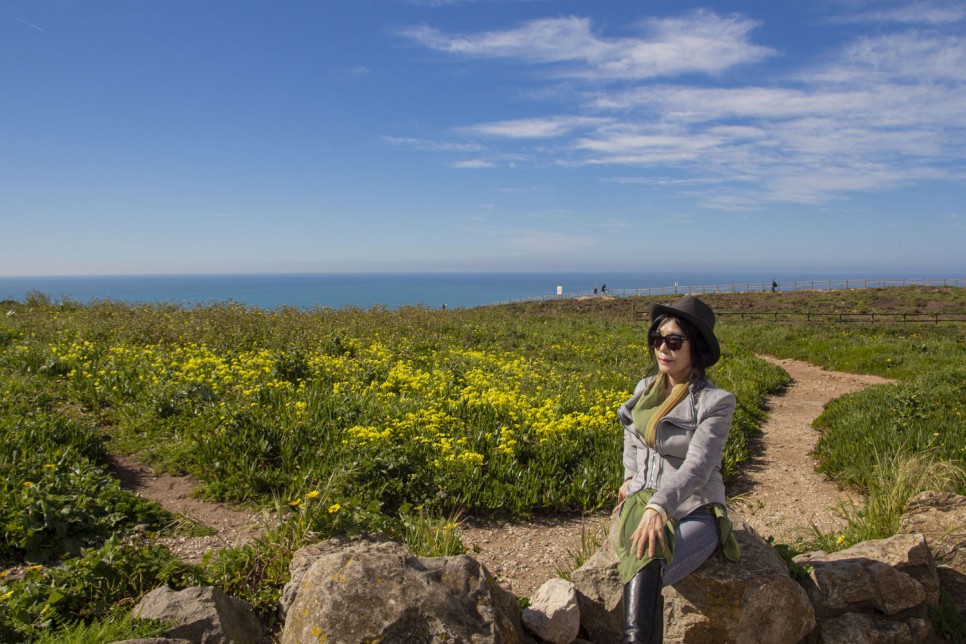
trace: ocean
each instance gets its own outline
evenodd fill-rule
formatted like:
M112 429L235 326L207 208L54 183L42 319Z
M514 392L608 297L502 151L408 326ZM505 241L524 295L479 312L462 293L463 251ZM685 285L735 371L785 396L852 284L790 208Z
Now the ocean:
M888 274L862 275L776 272L772 274L744 272L599 272L394 273L201 275L0 277L0 300L22 301L32 292L44 293L54 302L73 301L84 303L101 300L141 303L166 303L188 306L230 302L266 309L293 307L302 309L355 307L365 309L380 307L391 309L409 305L456 308L481 306L514 300L557 296L558 288L565 298L590 295L606 284L607 294L621 296L637 289L663 289L667 293L686 292L688 287L735 286L734 290L766 290L775 279L782 289L791 289L795 283L816 282L818 288L828 281L852 280L852 285L861 284L863 280L940 280L956 276L929 274L910 275Z

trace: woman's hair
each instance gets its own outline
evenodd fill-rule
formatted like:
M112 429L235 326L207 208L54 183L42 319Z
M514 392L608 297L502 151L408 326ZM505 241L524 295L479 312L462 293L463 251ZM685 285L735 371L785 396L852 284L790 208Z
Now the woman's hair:
M665 323L670 320L677 322L687 340L687 346L689 347L692 365L692 382L698 382L705 379L707 370L713 362L710 348L704 337L693 324L686 320L669 314L662 314L653 320L648 331L648 351L654 364L652 372L657 373L657 362L655 356L655 351L650 342L649 336Z

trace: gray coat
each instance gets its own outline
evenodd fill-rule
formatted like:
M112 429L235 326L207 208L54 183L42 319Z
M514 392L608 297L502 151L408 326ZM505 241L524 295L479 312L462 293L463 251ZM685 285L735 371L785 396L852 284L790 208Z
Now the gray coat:
M690 384L688 396L657 423L654 449L649 448L633 425L631 411L645 389L656 377L651 376L638 382L632 397L618 408L618 416L624 428L624 480L631 479L628 496L645 487L657 489L650 501L664 508L670 518L679 520L701 506L714 502L724 505L726 501L721 471L722 452L729 433L736 404L735 395L716 387L708 379Z

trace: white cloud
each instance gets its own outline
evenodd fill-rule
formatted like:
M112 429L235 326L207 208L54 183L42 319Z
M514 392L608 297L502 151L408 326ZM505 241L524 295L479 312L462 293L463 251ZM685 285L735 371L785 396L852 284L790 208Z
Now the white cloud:
M564 116L560 117L552 117L510 120L478 124L460 129L468 133L495 137L518 138L551 138L568 134L575 130L608 123L611 119L574 116Z
M637 38L608 38L594 31L588 19L574 17L531 21L515 29L456 37L425 27L408 35L428 47L468 57L508 58L542 66L551 62L565 68L576 88L566 96L582 98L569 114L560 109L564 95L556 99L555 115L475 124L454 130L460 136L490 137L478 159L514 158L517 165L614 166L676 175L676 184L703 198L705 204L728 209L745 209L776 201L816 204L851 193L882 190L930 179L961 181L966 130L966 40L956 29L888 30L856 38L812 63L762 85L730 83L724 87L706 79L673 80L667 77L698 71L709 73L769 57L771 50L750 43L747 36L757 23L741 17L724 18L709 12L695 12L679 18L652 19L637 25ZM935 24L955 23L966 8L923 5ZM900 22L904 9L898 5L880 8L880 22ZM624 79L619 89L600 84L600 79ZM625 170L615 182L629 182ZM579 93L586 74L585 93Z
M867 8L870 3L863 2L859 11L832 18L829 22L844 24L888 23L908 25L947 25L966 20L966 7L958 2L910 2L904 0L899 3L890 6L886 2L882 7L871 9Z
M748 34L758 23L748 19L719 16L713 12L699 11L684 17L651 19L638 24L638 37L606 38L594 32L590 19L575 16L534 20L513 29L465 35L450 35L425 25L402 30L401 35L431 49L468 57L511 59L526 63L557 64L556 74L596 80L643 79L686 73L716 74L736 65L757 62L773 55L773 49L749 43Z
M483 169L497 167L494 162L481 159L470 159L472 160L460 161L449 164L451 168L462 169Z
M434 141L426 139L409 137L382 136L381 139L385 142L392 145L404 146L423 151L456 152L475 152L480 150L481 146L475 143Z

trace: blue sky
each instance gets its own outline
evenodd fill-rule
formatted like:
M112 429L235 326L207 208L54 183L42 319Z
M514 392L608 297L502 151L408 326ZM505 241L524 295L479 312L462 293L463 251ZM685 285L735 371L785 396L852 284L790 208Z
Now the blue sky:
M0 12L0 275L471 270L800 270L963 274L966 262L966 2L900 2L809 0L734 2L561 0L259 0L5 0Z

